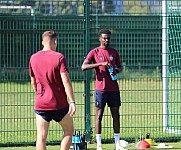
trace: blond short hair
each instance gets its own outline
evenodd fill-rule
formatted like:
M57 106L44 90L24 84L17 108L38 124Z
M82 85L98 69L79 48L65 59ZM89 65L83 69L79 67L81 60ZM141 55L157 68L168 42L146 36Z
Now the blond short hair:
M45 38L49 40L53 40L57 38L58 37L57 33L56 33L53 31L45 31L42 35L42 40L46 39Z

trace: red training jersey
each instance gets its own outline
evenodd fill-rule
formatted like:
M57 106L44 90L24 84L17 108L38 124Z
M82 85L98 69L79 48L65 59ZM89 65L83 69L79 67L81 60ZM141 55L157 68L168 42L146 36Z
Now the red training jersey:
M86 57L86 60L88 60L94 63L98 63L108 61L114 68L115 66L120 67L121 65L121 61L118 52L114 49L110 47L106 50L100 47L98 47L90 51ZM105 91L119 91L119 89L118 84L116 80L114 81L111 79L110 74L108 71L108 68L105 66L100 66L95 68L96 72L96 77L95 88L96 90Z
M44 51L41 50L31 56L29 66L29 73L31 77L35 77L36 79L37 88L36 95L36 100L34 109L37 110L57 110L65 107L68 106L67 97L65 91L60 74L60 73L64 72L68 72L68 69L66 61L64 55L58 52L52 50Z

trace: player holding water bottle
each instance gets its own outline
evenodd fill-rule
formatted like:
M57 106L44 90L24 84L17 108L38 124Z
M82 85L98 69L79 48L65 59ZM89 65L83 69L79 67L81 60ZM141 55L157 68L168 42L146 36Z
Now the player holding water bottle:
M120 58L118 52L113 48L109 46L111 34L110 30L106 29L101 29L99 32L98 37L99 35L100 46L96 47L96 48L91 50L87 55L82 65L82 71L92 69L94 68L96 71L95 93L96 118L96 132L97 150L102 150L101 135L101 130L102 126L101 123L105 106L107 102L107 104L110 109L112 115L113 121L114 136L116 148L116 150L119 150L123 148L121 147L120 146L120 120L119 109L121 105L120 94L119 88L116 76L117 73L122 70L122 66Z

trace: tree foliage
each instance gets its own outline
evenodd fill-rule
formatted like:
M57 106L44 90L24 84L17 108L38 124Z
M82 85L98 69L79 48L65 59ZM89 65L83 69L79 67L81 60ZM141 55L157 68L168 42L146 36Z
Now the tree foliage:
M67 0L63 1L55 0L44 0L46 1L40 0L11 0L13 1L9 1L3 2L3 5L12 6L30 6L34 9L35 15L83 15L84 13L84 1L74 0ZM120 1L118 2L123 4L123 6L120 6L120 12L116 12L119 14L119 13L130 14L146 14L150 13L153 7L157 7L159 4L157 3L161 3L160 0L155 1L155 0L150 1L146 0L118 0ZM92 0L91 3L91 7L90 9L92 14L114 14L117 6L116 5L117 0ZM30 10L26 9L5 9L0 11L0 13L22 14L26 15L25 14L29 15L30 14Z

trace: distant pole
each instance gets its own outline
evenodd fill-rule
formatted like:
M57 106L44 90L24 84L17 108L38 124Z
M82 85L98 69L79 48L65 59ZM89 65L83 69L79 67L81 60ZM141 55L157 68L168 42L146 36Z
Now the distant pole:
M49 2L49 14L53 14L53 1L51 0Z
M105 2L106 1L102 0L101 4L102 8L102 12L104 15L105 9Z
M162 76L163 92L163 131L166 131L168 126L168 18L168 14L167 10L168 12L167 0L162 0Z

